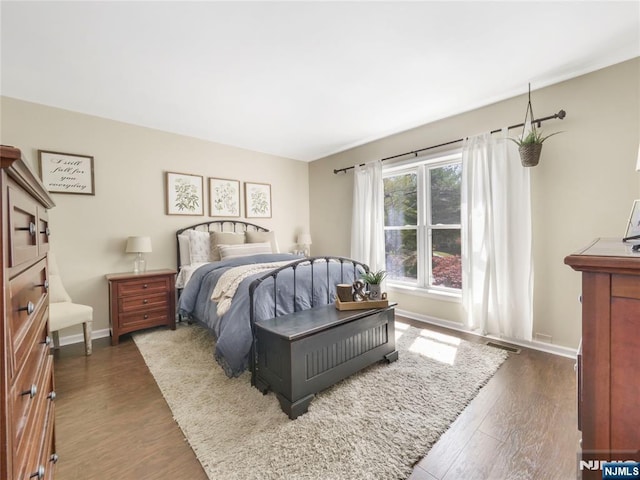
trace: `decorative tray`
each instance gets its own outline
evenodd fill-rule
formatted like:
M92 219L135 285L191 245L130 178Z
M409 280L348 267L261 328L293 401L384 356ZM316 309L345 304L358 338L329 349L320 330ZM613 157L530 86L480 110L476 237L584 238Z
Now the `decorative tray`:
M351 310L371 309L378 308L385 308L389 306L389 302L388 299L382 300L367 300L355 302L342 302L336 297L335 304L337 309L342 311Z

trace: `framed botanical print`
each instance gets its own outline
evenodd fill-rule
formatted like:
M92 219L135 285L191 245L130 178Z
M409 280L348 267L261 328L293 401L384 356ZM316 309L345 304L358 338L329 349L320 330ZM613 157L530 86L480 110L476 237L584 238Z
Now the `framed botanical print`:
M171 172L166 172L166 215L204 215L203 176Z
M271 209L271 184L245 182L245 202L246 218L271 218L272 214Z
M240 217L240 181L231 179L209 178L209 209L211 217Z
M44 185L47 190L52 193L78 194L85 195L95 195L94 180L94 160L92 156L81 155L49 151L38 150L40 173L41 178Z

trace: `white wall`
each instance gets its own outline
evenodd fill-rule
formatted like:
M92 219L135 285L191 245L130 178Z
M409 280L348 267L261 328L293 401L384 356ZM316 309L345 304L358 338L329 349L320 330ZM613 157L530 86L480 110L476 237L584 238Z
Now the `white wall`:
M168 171L203 175L205 183L205 203L208 198L207 177L218 177L272 184L272 219L249 219L276 232L281 251L288 251L293 248L297 234L309 229L308 163L273 156L31 103L0 96L0 142L19 147L37 172L37 149L95 156L95 196L51 194L57 206L50 211L52 232L51 243L57 258L65 285L74 301L94 306L94 330L108 328L108 289L105 273L132 271L134 256L124 252L127 237L131 235L151 235L153 252L146 255L148 269L176 268L175 230L210 219L206 202L204 216L166 216L165 211L164 172ZM70 330L63 335L81 332Z
M580 293L580 275L563 264L564 257L584 246L597 237L622 237L633 199L638 198L639 173L635 172L640 130L640 59L637 58L602 70L532 92L532 103L536 117L547 116L565 108L568 117L543 124L543 131L550 132L561 130L565 132L548 140L544 145L540 165L532 169L533 227L535 280L534 317L534 332L551 336L554 344L576 349L581 334L580 307L577 298ZM445 142L524 121L527 96L520 96L386 138L310 163L310 182L311 230L314 254L349 254L353 173L334 175L332 170ZM460 323L465 319L461 304L394 293L399 309Z

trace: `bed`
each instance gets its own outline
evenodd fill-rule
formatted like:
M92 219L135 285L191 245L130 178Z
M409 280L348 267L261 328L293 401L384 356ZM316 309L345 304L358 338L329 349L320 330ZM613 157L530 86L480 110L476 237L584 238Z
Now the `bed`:
M328 256L307 258L287 253L279 253L275 235L266 228L242 221L211 221L180 229L176 234L178 242L178 263L179 271L177 285L179 292L178 311L181 316L204 326L212 331L216 339L215 358L229 377L234 377L253 367L251 350L255 339L254 325L256 321L275 317L335 302L335 284L351 283L369 268L365 265L352 259ZM234 280L238 285L232 299L225 298L221 301L211 301L211 297L220 280L235 267L250 269L252 265L265 265L265 269L256 268L254 272ZM260 245L250 255L217 257L206 257L204 249L222 248L215 237L220 237L225 241L238 242L230 245ZM189 262L186 262L185 234L190 236ZM211 237L209 247L197 244L196 236L204 245L207 233ZM266 240L240 243L242 235L253 240ZM227 303L220 313L221 302Z
M265 382L257 373L260 358L264 361L264 349L261 358L256 326L277 318L292 319L294 324L298 313L316 310L336 301L336 284L351 284L369 269L365 264L345 257L325 256L308 258L288 253L279 253L274 233L263 227L242 221L225 221L217 220L187 227L177 231L179 272L177 286L179 290L178 312L181 316L209 328L216 340L214 357L229 377L237 377L249 368L252 384L265 393L274 382ZM382 338L384 351L375 361L385 358L387 354L395 350L395 340L393 334L393 314L389 326ZM291 419L306 410L306 406L292 415L290 407L288 412ZM381 345L373 345L366 355L372 356L371 349ZM292 398L287 398L284 403L293 404ZM355 364L363 359L353 359ZM284 411L283 399L279 397ZM388 315L383 323L388 324Z

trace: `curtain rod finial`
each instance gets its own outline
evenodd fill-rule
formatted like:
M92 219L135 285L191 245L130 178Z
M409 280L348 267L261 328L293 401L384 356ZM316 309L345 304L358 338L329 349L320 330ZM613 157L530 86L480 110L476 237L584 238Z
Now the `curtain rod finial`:
M557 118L562 119L564 119L566 115L566 113L562 108L557 114Z

